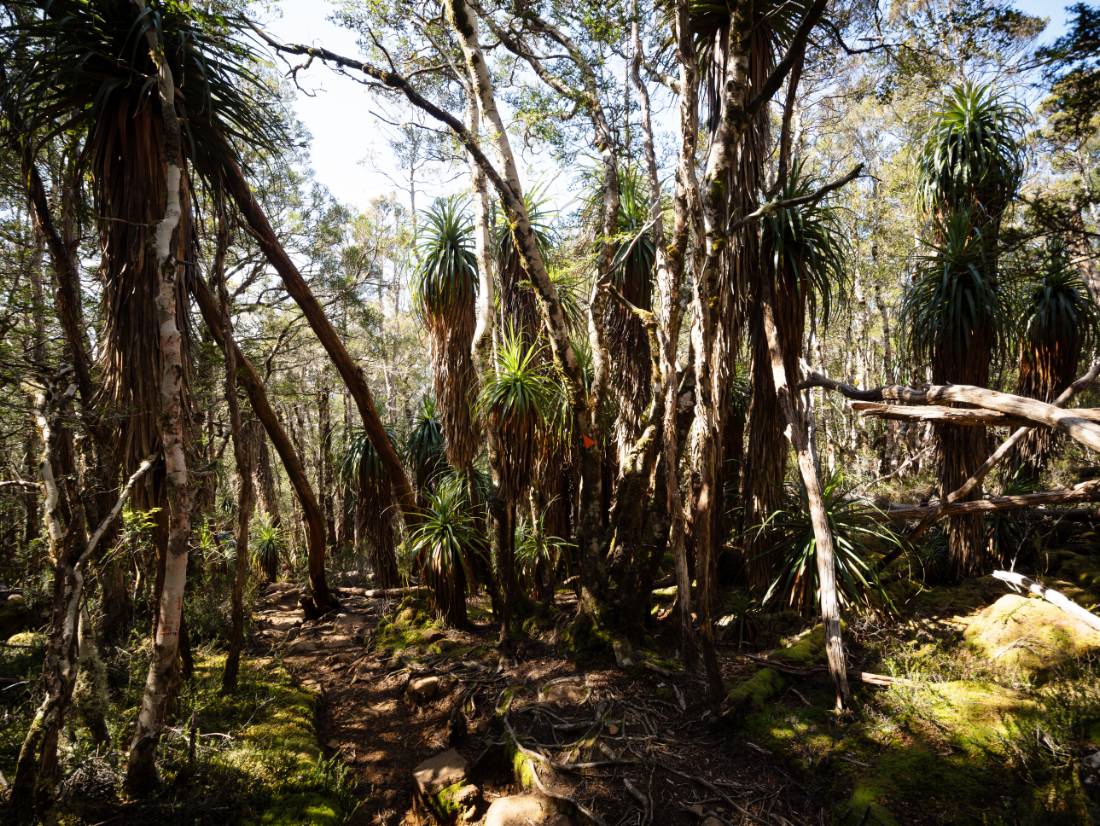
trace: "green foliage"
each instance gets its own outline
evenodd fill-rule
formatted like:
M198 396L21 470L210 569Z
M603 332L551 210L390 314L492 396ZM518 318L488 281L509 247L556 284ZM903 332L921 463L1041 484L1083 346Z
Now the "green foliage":
M762 232L765 249L769 250L775 272L788 274L789 284L805 293L805 304L811 317L818 317L818 309L824 324L828 324L834 297L844 298L847 292L848 279L844 262L850 250L838 207L819 202L782 208L769 213L762 222ZM775 197L784 201L806 197L818 189L822 182L805 173L803 161L796 160Z
M547 533L544 522L545 512L540 512L536 520L525 514L517 521L514 546L517 572L530 584L534 587L540 574L544 575L552 584L555 580L555 573L568 551L576 545L564 539Z
M457 197L438 198L429 209L422 213L423 223L418 234L417 244L421 262L415 276L413 291L414 305L422 317L446 318L454 314L457 308L472 308L478 289L478 278L476 257L473 248L473 224L467 213L465 200Z
M834 543L838 596L842 606L873 607L877 604L890 605L890 599L881 585L869 560L870 553L900 547L901 540L883 521L870 505L849 498L842 474L836 473L823 479L823 501ZM805 612L817 604L819 596L816 562L816 544L804 487L787 486L784 506L770 515L756 530L762 533L768 546L779 549L783 556L780 572L769 588L762 602L766 603L778 596L784 596L787 604Z
M27 6L19 24L2 32L3 36L28 44L34 51L34 59L23 63L10 80L30 128L42 130L42 139L79 126L94 132L105 114L118 111L119 102L156 94L156 69L150 56L147 35L154 32L159 38L176 84L187 93L177 96L186 154L202 176L214 181L227 158L242 164L241 145L274 152L288 140L281 108L259 73L261 58L238 36L227 18L196 4L157 0L147 3L144 10L127 0L55 0L45 4L19 3Z
M1063 349L1072 356L1070 370L1075 369L1080 352L1096 340L1100 331L1100 312L1079 272L1070 265L1067 252L1063 245L1048 245L1043 251L1042 262L1036 275L1025 281L1023 289L1024 297L1020 327L1023 331L1024 340L1032 347L1054 350Z
M436 409L435 400L425 395L405 442L405 456L414 473L418 489L425 491L439 475L448 469L444 448L444 437Z
M904 296L901 312L904 329L904 340L911 357L923 363L944 359L948 362L962 360L979 352L988 354L1002 338L1011 314L1006 292L998 287L981 232L973 226L969 211L963 210L937 221L936 240L929 244L930 251L918 257L912 281ZM947 374L945 380L964 381L964 376Z
M273 525L270 519L266 515L255 521L250 531L250 538L252 549L252 557L255 563L270 581L277 579L279 559L285 554L286 544L286 538L284 532Z
M441 480L429 494L420 522L413 528L408 540L408 548L414 556L416 565L432 591L437 612L442 615L446 614L455 601L465 597L465 584L475 579L473 557L485 553L486 548L482 529L483 521L471 506L463 479L447 477Z
M953 88L943 108L938 111L918 156L918 196L921 207L929 214L942 215L968 210L977 225L997 220L1015 194L1024 171L1021 143L1025 114L1021 107L999 94L988 84L963 83Z
M501 422L523 422L537 425L546 420L554 397L551 380L538 360L539 350L538 346L525 346L516 334L508 332L497 351L493 373L486 377L478 402L481 412Z

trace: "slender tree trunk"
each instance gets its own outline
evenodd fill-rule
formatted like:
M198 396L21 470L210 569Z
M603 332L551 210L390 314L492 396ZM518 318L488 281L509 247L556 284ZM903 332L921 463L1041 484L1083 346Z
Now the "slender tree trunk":
M298 305L354 398L366 433L381 460L391 487L407 525L416 523L419 517L414 492L404 467L378 415L376 405L362 369L352 358L298 269L279 242L264 211L256 199L239 167L230 161L225 167L226 186L244 217L268 260L280 276L288 292Z
M280 422L268 399L263 383L254 367L222 325L218 302L210 289L197 277L190 284L204 320L224 352L231 349L238 368L237 377L244 386L253 410L262 423L283 464L302 510L306 531L310 589L315 603L321 611L335 607L337 603L328 588L324 568L325 552L324 518L298 452Z
M764 281L761 294L763 322L768 345L774 385L781 408L788 424L787 435L795 449L799 470L806 490L815 541L815 556L819 587L819 600L824 629L828 665L836 690L836 709L841 711L850 698L841 632L835 570L835 555L832 531L827 518L818 471L808 439L809 427L798 396L792 388L797 386L797 372L793 384L789 379L784 357L785 350L775 318L773 289L769 279Z
M35 810L46 811L59 778L58 741L71 700L76 674L77 642L76 611L69 608L79 606L81 580L75 566L80 551L79 538L85 530L79 499L73 495L69 479L73 468L64 458L71 458L63 443L67 438L61 424L65 406L75 392L72 385L60 393L54 385L35 393L35 419L42 441L39 469L45 492L44 515L49 545L48 552L54 563L53 603L49 638L41 677L45 695L27 731L18 757L11 795L12 809L20 823L33 823Z
M246 437L238 397L237 374L238 368L234 347L225 347L225 395L228 407L239 486L234 574L231 598L231 625L228 651L222 678L222 692L233 693L237 687L240 660L244 639L244 593L249 567L249 531L254 499L253 477L255 460L251 449L253 441ZM224 255L227 242L226 228L223 222L219 230L218 247L214 269L219 293L222 327L228 337L232 334L229 307L229 297L225 282Z
M164 128L163 139L166 197L163 219L157 224L153 251L161 271L157 303L162 368L160 390L160 433L166 473L169 513L169 534L166 552L164 581L159 600L157 630L146 685L127 762L126 785L130 793L146 793L156 781L155 748L161 730L171 675L178 653L187 569L192 493L184 448L183 395L183 364L180 329L177 325L177 278L180 270L176 256L181 218L186 205L181 202L183 167L180 126L175 113L175 84L157 34L150 32L150 55L158 72L159 101Z

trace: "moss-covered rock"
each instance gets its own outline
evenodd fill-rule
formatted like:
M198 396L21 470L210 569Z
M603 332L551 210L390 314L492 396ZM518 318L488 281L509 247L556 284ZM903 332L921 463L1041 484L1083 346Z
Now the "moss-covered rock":
M1013 677L1029 679L1039 678L1069 661L1100 649L1100 633L1044 600L1007 593L985 609L963 619L965 626L964 636L970 648L998 669Z
M46 634L35 631L24 631L12 635L7 639L5 644L0 645L0 676L11 677L25 677L30 671L40 667L43 660L47 639Z

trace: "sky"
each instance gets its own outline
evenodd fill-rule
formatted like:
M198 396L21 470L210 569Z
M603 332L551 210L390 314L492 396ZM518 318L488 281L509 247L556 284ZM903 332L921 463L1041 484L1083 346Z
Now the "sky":
M404 188L398 183L404 176L388 143L395 130L377 116L395 121L404 115L399 111L387 112L378 95L363 86L316 63L307 71L299 73L299 84L308 94L299 91L295 104L296 114L312 135L310 155L315 177L340 201L363 211L372 199ZM324 46L338 53L354 57L359 54L354 33L329 21L333 4L327 0L278 0L264 22L268 30L280 41ZM552 161L531 157L523 157L523 179L543 184L560 207L563 195L567 198L571 179L558 173ZM1017 0L1016 6L1024 12L1051 20L1040 40L1048 43L1065 31L1064 3L1058 0ZM445 179L442 170L427 170L419 184L418 207L428 204L433 197L454 190L462 185Z

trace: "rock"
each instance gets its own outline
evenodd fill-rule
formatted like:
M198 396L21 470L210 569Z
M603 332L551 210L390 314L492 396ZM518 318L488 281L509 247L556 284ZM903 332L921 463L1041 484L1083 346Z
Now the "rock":
M498 798L490 805L483 822L485 826L570 826L572 821L557 811L551 800L532 794L524 794Z
M419 705L429 702L441 694L443 686L441 678L436 675L411 679L406 690L410 698Z
M456 750L452 748L438 754L421 763L414 770L413 775L419 793L426 798L430 798L446 787L465 782L467 762Z
M723 823L724 822L713 816L708 816L702 821L701 826L723 826Z
M23 594L16 592L12 592L7 598L7 603L12 606L24 606L27 604L27 600Z
M994 603L966 620L965 638L970 647L1000 669L1014 676L1038 676L1068 661L1100 649L1100 634L1079 620L1046 601L1007 593Z
M336 616L333 622L334 631L355 632L362 628L366 623L366 618L360 614L342 613Z
M292 641L286 648L286 653L292 655L300 655L312 653L318 649L318 643L312 640L304 638L300 638Z

